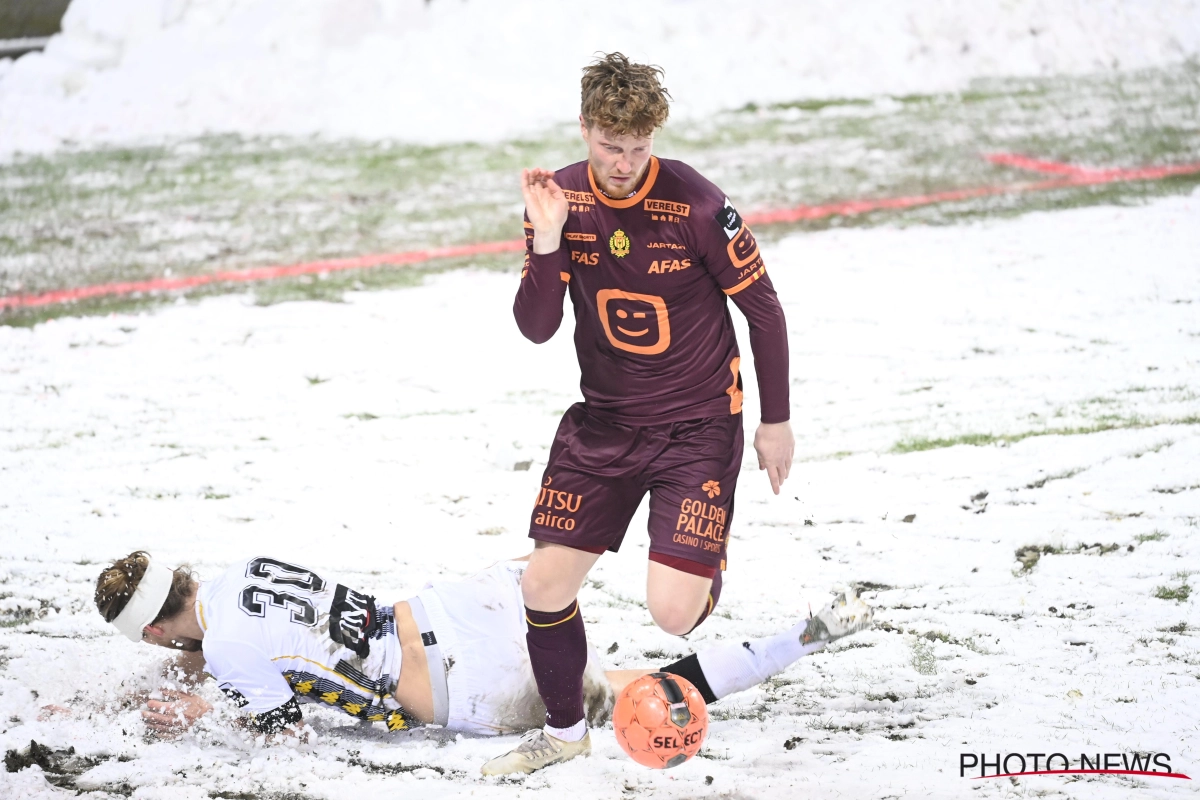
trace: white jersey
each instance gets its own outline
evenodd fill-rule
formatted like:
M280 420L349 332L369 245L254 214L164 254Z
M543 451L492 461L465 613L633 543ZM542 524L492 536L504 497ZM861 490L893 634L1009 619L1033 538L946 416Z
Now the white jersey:
M326 704L365 720L385 722L392 731L414 724L393 697L402 664L392 605L377 605L375 599L336 583L304 567L273 558L259 557L230 566L217 579L200 584L196 609L197 619L204 631L202 648L207 670L227 694L253 715L278 710L293 699Z

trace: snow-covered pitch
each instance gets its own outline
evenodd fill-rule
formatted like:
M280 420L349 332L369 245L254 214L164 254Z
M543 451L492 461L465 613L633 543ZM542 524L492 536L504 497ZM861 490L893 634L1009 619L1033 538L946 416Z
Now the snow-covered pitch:
M1042 76L1143 68L1181 62L1200 53L1200 2L1193 0L760 0L607 0L601 3L524 0L74 0L46 51L0 62L0 155L52 149L66 142L125 142L212 132L307 135L428 142L498 140L560 124L578 103L578 69L600 51L618 50L665 68L677 119L751 103L956 91L985 76Z
M454 271L412 289L350 294L344 304L301 302L261 307L237 295L136 313L0 328L0 601L13 623L0 629L0 750L27 746L31 739L88 758L74 785L103 797L501 798L722 797L1168 797L1195 793L1186 780L1106 776L971 780L959 775L960 753L1167 753L1175 771L1200 773L1196 715L1200 678L1194 574L1200 570L1200 269L1200 194L1123 207L1091 207L945 227L846 229L790 236L764 249L790 323L797 463L779 498L746 457L723 598L716 614L685 642L653 628L644 607L645 517L637 519L620 554L602 557L581 597L590 637L616 668L661 663L711 640L763 635L790 626L838 582L867 584L880 625L796 664L769 684L718 703L703 755L668 773L648 772L623 756L608 730L596 733L596 754L515 782L478 778L478 765L512 741L385 736L324 712L309 716L322 734L315 744L264 745L228 727L229 707L176 743L144 740L136 709L119 707L123 693L146 682L159 653L117 637L91 606L91 585L104 562L140 547L209 575L239 554L285 553L385 598L401 599L434 576L460 576L528 548L524 529L559 413L578 397L569 326L543 347L522 340L509 314L516 273ZM0 796L63 798L36 767L0 777ZM39 720L40 707L73 702L78 716ZM748 374L747 426L758 410Z

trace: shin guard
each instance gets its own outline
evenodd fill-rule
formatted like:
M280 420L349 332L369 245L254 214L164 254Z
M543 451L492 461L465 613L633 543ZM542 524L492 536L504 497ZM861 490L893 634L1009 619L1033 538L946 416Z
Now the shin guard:
M567 608L556 612L542 612L526 609L528 651L538 690L547 709L547 723L556 728L568 728L584 718L583 675L587 661L587 649L583 619L576 601Z

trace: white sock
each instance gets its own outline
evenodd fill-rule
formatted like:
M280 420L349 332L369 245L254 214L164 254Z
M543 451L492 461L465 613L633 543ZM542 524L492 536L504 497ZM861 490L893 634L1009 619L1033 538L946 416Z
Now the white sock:
M806 619L788 631L772 636L748 641L724 643L697 651L697 659L712 692L717 699L732 693L748 689L781 672L801 657L818 651L825 646L826 642L817 642L806 645L800 644L800 635L808 624Z
M546 733L562 741L575 742L582 740L587 731L587 727L586 720L582 719L568 728L556 728L547 724L543 727Z

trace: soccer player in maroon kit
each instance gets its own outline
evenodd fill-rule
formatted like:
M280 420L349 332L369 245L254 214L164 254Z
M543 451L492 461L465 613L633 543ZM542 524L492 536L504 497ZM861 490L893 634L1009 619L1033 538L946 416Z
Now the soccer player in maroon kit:
M616 551L644 494L650 492L647 603L654 622L669 634L686 635L711 613L719 597L743 447L741 361L726 298L732 299L748 320L762 415L753 445L776 493L789 472L794 446L789 407L788 349L785 319L754 237L724 193L685 163L652 157L653 134L667 119L669 95L659 82L662 71L613 52L583 70L581 125L588 159L554 172L538 168L522 172L527 254L513 311L521 332L535 343L547 341L561 324L564 296L569 293L575 313L575 336L584 402L572 406L559 424L529 529L537 544L522 582L530 660L547 712L547 726L528 733L516 749L483 765L484 774L527 772L591 751L583 704L582 677L587 660L584 627L576 597L588 572L604 550ZM692 678L684 660L678 674Z

